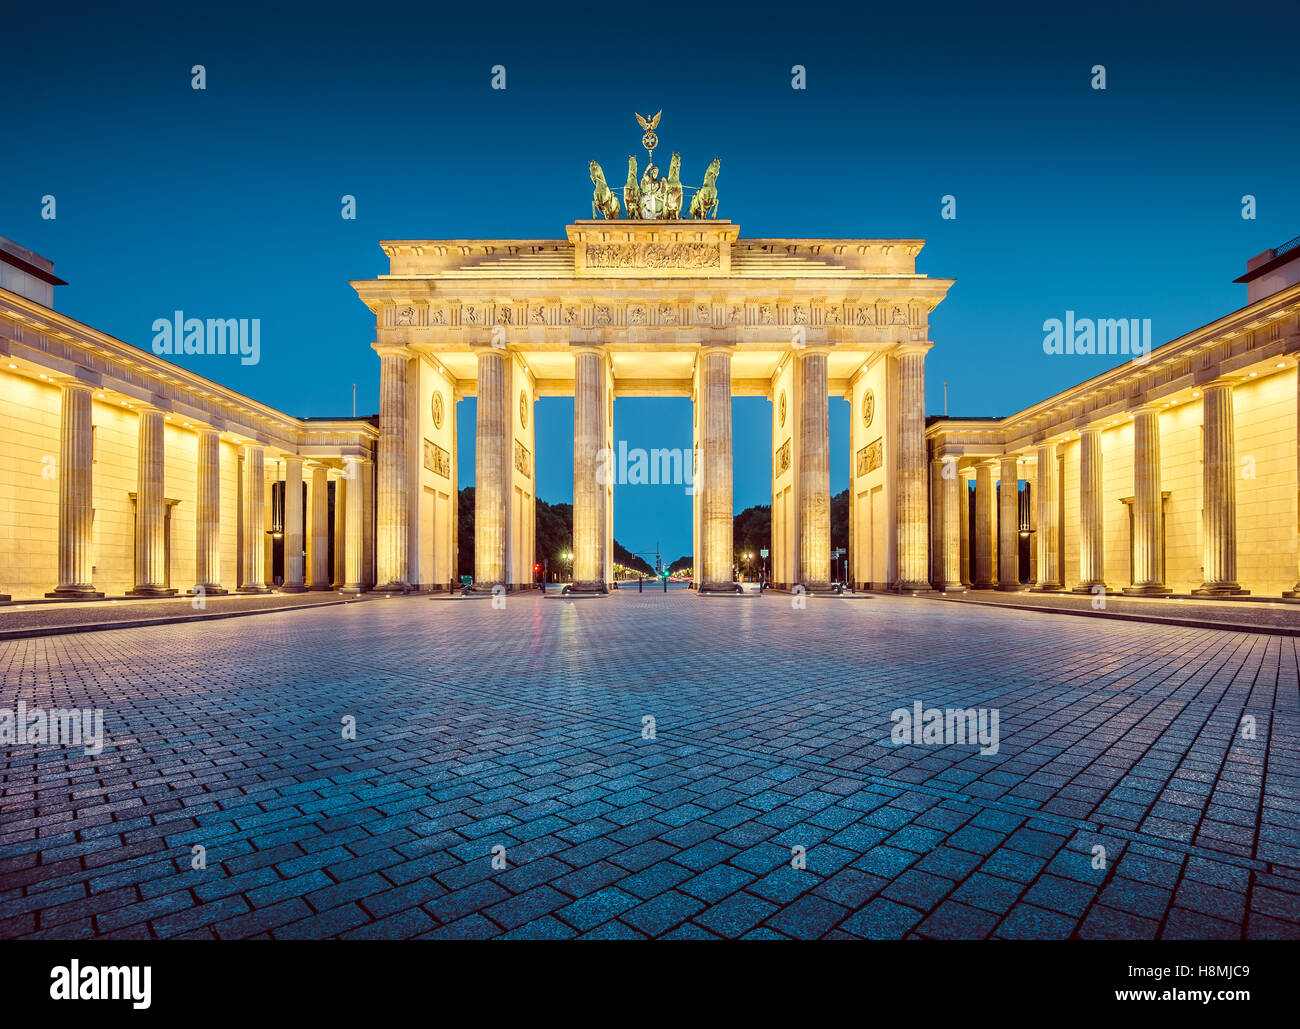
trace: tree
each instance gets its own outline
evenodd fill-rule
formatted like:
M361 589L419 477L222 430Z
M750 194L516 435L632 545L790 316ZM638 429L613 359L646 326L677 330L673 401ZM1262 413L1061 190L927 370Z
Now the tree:
M742 569L747 568L743 555L747 553L754 555L749 563L750 570L761 569L763 562L761 551L765 549L771 552L771 510L769 505L758 505L745 509L733 518L733 537L734 559L736 566Z
M458 551L457 572L458 576L473 575L474 569L474 531L475 489L471 486L460 490L458 494L458 521L457 544Z
M550 504L538 498L536 502L535 562L543 564L550 573L568 568L568 563L560 555L572 551L573 539L572 521L573 517L572 505L567 503ZM458 575L472 575L474 571L474 533L475 487L466 487L458 492ZM614 561L627 567L653 576L653 570L647 562L628 551L616 540L614 544Z
M615 539L614 544L614 561L623 566L650 576L654 576L654 570L644 559L629 551Z
M567 568L568 564L560 555L572 550L572 506L568 504L549 504L539 498L536 503L535 561L541 563L551 572Z
M831 543L832 549L843 548L847 551L849 544L849 490L846 488L831 499Z
M675 573L682 570L691 568L693 564L693 555L689 554L680 557L667 566L670 574Z

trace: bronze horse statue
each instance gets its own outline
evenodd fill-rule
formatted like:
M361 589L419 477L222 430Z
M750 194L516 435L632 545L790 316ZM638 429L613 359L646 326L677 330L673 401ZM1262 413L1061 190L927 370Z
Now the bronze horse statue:
M683 201L683 190L680 178L680 155L674 151L671 159L666 191L664 218L670 219L679 219Z
M720 159L715 157L708 167L702 187L698 190L692 199L689 210L689 216L693 219L715 218L718 204L718 196L716 186L716 181L720 168Z
M617 197L607 185L601 166L594 159L589 165L591 180L595 187L593 194L592 211L592 219L596 218L598 214L603 215L606 219L615 220L620 217L620 209Z
M623 191L624 205L628 218L633 219L641 217L641 194L637 178L637 161L635 155L630 155L628 159L628 177Z

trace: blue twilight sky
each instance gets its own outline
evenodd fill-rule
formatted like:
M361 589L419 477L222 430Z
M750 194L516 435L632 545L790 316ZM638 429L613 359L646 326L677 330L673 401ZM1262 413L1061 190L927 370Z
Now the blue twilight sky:
M1245 303L1244 287L1231 284L1248 257L1300 234L1294 3L1207 7L1151 0L1067 9L1056 4L772 5L411 5L74 3L10 4L2 17L5 59L0 65L0 233L56 261L60 310L144 348L154 319L180 309L196 317L260 317L263 359L249 368L219 357L190 357L194 370L296 415L349 414L353 381L361 414L378 410L378 369L372 319L346 282L385 271L379 238L562 237L565 223L590 213L589 158L616 170L641 146L632 111L663 111L660 152L681 151L686 181L697 182L711 157L721 156L720 212L749 236L925 237L919 270L958 281L934 316L927 376L928 412L942 414L945 380L952 414L1007 414L1101 371L1116 359L1044 355L1042 322L1072 309L1082 316L1151 318L1156 345ZM690 550L690 499L673 487L620 487L615 504L616 534L629 548L675 557ZM769 501L769 411L764 399L735 401L736 508ZM615 404L616 435L632 446L690 446L688 401L624 399ZM552 501L571 499L571 400L547 399L538 404L538 495ZM847 405L832 402L833 490L847 485ZM474 402L459 405L462 439L472 439ZM473 482L473 448L462 448L461 485ZM357 220L339 217L343 194L357 197ZM192 65L206 66L207 90L191 90ZM490 89L492 65L506 66L506 90ZM791 89L792 65L806 66L807 90ZM940 219L943 195L956 197L957 219ZM1106 66L1106 90L1091 89L1093 64ZM57 219L41 219L41 198L55 196ZM1257 218L1242 219L1242 195L1256 197Z

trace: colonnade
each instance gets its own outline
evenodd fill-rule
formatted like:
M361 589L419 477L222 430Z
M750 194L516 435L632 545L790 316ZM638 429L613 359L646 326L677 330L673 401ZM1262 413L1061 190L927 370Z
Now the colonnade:
M1043 439L1035 445L1035 472L1031 480L1035 513L1033 590L1091 593L1116 590L1139 595L1162 595L1171 592L1165 580L1165 546L1159 414L1165 405L1150 402L1132 412L1133 493L1132 498L1131 585L1106 581L1102 433L1113 421L1087 424L1078 429L1078 510L1063 513L1060 492L1061 461L1058 441ZM942 503L943 522L939 536L946 551L937 588L953 591L964 588L1013 590L1024 588L1019 563L1018 463L1028 454L1011 453L976 460L974 467L976 517L970 547L974 554L974 575L967 577L964 556L968 531L961 501L970 467L949 475L944 487L954 493ZM1202 582L1192 593L1207 596L1228 596L1244 593L1237 580L1236 481L1232 377L1213 380L1202 388L1202 487L1201 500ZM1078 567L1062 568L1061 514L1078 520ZM932 458L938 468L946 459L955 468L957 455L944 453L941 442ZM995 490L995 479L1012 487Z
M701 592L734 590L732 388L733 341L707 338L698 347L693 383L696 408L695 464L692 483L696 498L698 534L696 580ZM609 437L613 396L610 349L591 334L575 335L571 346L574 365L573 590L599 593L608 588L611 495L606 475L613 472L613 463L600 457ZM786 566L795 569L796 583L813 592L831 587L830 477L828 345L792 348L798 371L795 405L794 503L798 520L791 544L795 550ZM474 588L511 587L507 558L512 439L507 348L483 345L477 348ZM926 589L929 557L924 414L924 346L900 352L897 499L898 586L903 589ZM377 346L382 361L379 476L379 529L380 579L394 588L405 588L409 516L404 447L408 352L402 347Z
M235 579L241 593L268 593L268 495L265 471L267 446L245 442L240 449L242 503L240 511L223 511L221 483L221 432L214 427L200 426L194 428L195 501L193 511L195 534L194 592L213 596L231 591L225 576ZM349 557L346 575L332 578L329 563L329 465L290 454L284 456L284 591L329 590L332 585L356 591L364 588L367 544L364 534L369 459L348 456L336 485L337 524L348 526L347 536L336 549ZM78 379L55 380L61 391L58 477L58 581L47 597L63 599L92 599L105 595L94 586L94 444L93 387ZM138 419L133 541L133 586L128 596L161 597L178 593L169 583L166 525L169 507L183 517L183 506L166 497L165 410L147 403L130 404ZM222 518L237 517L242 544L239 569L222 569ZM301 498L304 475L310 484L306 509Z

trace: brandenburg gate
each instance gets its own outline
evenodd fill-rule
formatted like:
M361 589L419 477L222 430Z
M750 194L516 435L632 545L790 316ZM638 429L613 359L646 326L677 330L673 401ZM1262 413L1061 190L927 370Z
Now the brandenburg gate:
M677 154L665 179L651 161L639 182L632 158L622 206L593 161L593 217L568 224L563 240L395 240L383 242L389 274L351 283L375 316L382 379L377 494L377 589L447 589L456 578L458 440L454 404L463 397L476 396L474 589L529 588L533 579L537 448L533 412L539 397L574 397L573 589L601 593L613 582L613 481L602 458L615 450L614 400L632 396L688 397L693 401L694 570L701 591L733 591L732 396L765 396L771 403L772 583L779 588L831 588L829 396L850 401L850 514L854 581L874 588L929 589L924 373L929 316L953 282L916 273L922 239L743 239L736 223L716 218L719 161L711 163L685 217ZM644 126L652 160L655 119Z

